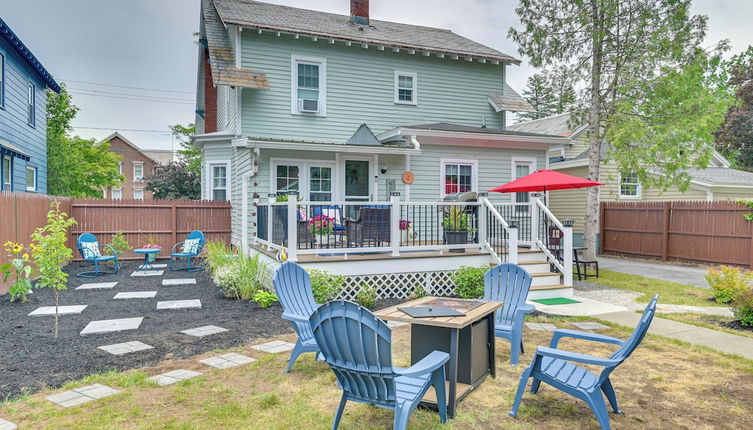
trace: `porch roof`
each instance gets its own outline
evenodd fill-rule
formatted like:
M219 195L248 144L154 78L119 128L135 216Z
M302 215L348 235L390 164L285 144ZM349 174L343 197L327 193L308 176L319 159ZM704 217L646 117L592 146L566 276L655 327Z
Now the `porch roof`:
M233 146L240 147L266 149L286 149L302 151L316 151L329 152L352 153L364 153L364 151L375 154L418 154L421 152L419 148L411 144L402 143L398 144L383 143L380 145L341 144L328 142L322 142L291 140L256 138L251 137L246 139L238 139L233 141Z

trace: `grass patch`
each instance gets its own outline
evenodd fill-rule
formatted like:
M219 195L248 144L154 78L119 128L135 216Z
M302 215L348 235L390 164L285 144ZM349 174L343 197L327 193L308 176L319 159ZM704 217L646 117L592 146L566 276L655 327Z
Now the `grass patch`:
M607 270L600 270L600 277L591 282L619 289L643 293L636 300L641 303L648 303L657 292L660 296L659 303L666 304L700 306L724 306L711 301L713 294L711 290L674 282L645 277L639 275L629 274Z
M701 314L693 312L686 312L682 313L665 313L658 315L659 317L696 326L720 331L731 334L753 338L753 330L740 330L726 326L723 324L733 322L738 320L736 318L726 316Z

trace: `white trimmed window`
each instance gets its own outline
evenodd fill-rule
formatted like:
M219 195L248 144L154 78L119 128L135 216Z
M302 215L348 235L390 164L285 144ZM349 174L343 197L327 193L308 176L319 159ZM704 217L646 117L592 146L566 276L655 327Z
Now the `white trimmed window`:
M449 194L461 192L477 191L478 183L478 162L474 160L441 159L441 168L440 195L445 196Z
M212 200L229 200L228 189L228 164L210 164L211 182L211 196Z
M27 115L28 123L31 127L35 127L36 109L36 87L33 82L29 81L27 88Z
M619 192L620 198L641 198L641 189L640 180L638 176L635 172L628 172L626 173L622 173L620 177L620 190Z
M37 167L27 166L26 169L26 190L28 191L37 192Z
M111 193L111 198L114 200L122 200L122 188L118 187L116 188L112 188Z
M291 112L295 114L326 116L326 59L322 58L303 57L293 55L291 61Z
M279 195L283 195L290 191L300 191L302 172L301 174L302 167L298 164L291 164L281 163L276 165L275 170L275 188L274 192Z
M395 71L395 79L394 102L397 104L404 104L417 105L417 74L410 72Z
M0 170L2 171L2 189L7 191L12 190L12 157L5 155L2 159L2 165Z
M122 175L122 161L119 161L117 169L117 173L120 175Z
M133 189L133 199L136 200L144 200L144 189Z
M144 176L144 163L142 162L133 162L133 181L136 182L142 181Z
M2 54L0 54L0 108L4 108L5 102L5 56Z

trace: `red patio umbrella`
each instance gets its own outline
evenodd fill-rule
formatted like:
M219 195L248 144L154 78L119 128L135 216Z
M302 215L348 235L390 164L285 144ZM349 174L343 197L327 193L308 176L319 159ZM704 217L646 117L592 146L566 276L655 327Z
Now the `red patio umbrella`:
M595 181L550 170L542 169L523 177L493 189L489 192L498 192L502 193L517 192L551 191L552 190L585 188L595 186L600 186L604 184Z

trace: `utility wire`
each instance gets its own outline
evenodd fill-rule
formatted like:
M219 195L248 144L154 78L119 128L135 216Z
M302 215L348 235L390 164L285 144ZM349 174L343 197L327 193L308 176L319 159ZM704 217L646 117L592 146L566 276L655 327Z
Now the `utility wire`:
M86 84L103 86L119 88L132 89L151 91L165 92L186 94L195 95L195 92L182 91L174 90L168 90L153 88L138 87L109 84L84 81L65 79L60 80L64 82L69 82Z
M193 105L195 102L187 101L176 101L166 100L150 99L134 97L130 97L111 95L96 94L71 91L71 94L88 96L108 98L115 99L119 99L135 101L141 101L161 103L177 104L188 105Z
M194 100L181 98L176 98L164 96L158 96L142 94L138 94L108 91L87 89L85 88L73 88L73 87L68 90L73 91L82 91L101 94L114 95L143 98L155 99L177 101L194 102Z
M139 129L117 128L94 127L72 126L72 128L77 129L101 130L129 131L134 132L143 132L158 133L162 133L166 135L173 135L169 130L157 130Z

